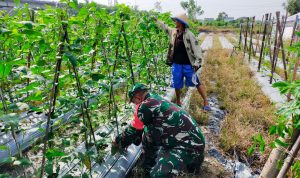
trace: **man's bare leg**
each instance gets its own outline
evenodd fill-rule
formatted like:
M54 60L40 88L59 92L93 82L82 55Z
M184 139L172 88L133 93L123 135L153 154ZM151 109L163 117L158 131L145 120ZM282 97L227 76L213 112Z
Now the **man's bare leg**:
M181 93L181 89L175 89L176 99L176 104L177 104L181 106L182 102L181 104L180 97Z
M199 93L204 101L204 106L208 106L208 101L205 94L205 90L203 86L204 85L200 85L196 87Z

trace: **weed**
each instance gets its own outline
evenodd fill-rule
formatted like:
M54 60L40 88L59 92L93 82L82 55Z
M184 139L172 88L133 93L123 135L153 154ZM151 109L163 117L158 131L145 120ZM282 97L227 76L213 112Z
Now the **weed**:
M272 140L268 134L268 127L273 123L275 108L268 98L262 94L261 89L253 78L253 74L245 63L242 56L240 55L236 57L230 58L227 50L222 50L217 47L208 51L204 70L201 78L207 88L208 93L216 93L222 104L221 103L222 108L227 110L228 112L221 127L221 132L219 140L220 141L219 146L227 152L231 152L235 150L240 153L239 157L245 157L248 149L252 143L252 136L262 133L268 144ZM270 150L267 150L261 157L261 159L250 162L257 166L262 165L264 162ZM252 158L244 158L250 160Z

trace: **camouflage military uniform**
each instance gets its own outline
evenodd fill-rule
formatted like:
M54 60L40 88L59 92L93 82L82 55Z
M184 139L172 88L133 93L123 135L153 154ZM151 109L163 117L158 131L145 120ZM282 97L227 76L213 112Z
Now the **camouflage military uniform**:
M138 107L136 112L140 120L144 125L144 129L137 129L131 124L125 131L116 138L116 142L123 147L127 147L132 143L139 144L141 141L142 133L144 133L142 142L144 151L144 168L146 172L150 174L151 177L173 177L181 175L188 171L193 171L201 166L204 156L204 152L205 142L202 134L195 121L183 109L153 93L148 93L142 103Z

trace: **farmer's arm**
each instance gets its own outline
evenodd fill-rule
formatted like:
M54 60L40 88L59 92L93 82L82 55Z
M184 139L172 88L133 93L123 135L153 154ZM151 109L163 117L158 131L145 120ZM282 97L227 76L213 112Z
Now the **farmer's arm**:
M141 130L139 130L135 128L131 125L125 129L122 133L117 136L115 140L115 144L119 145L120 147L125 148L132 144L133 143L137 145L140 144L143 131L143 129Z
M157 25L167 33L168 33L169 37L172 33L173 28L170 27L162 21L158 20L156 20Z
M203 56L201 48L199 42L196 38L192 32L191 33L190 31L189 36L191 43L193 54L195 56L195 60L194 64L191 64L197 68L201 67Z

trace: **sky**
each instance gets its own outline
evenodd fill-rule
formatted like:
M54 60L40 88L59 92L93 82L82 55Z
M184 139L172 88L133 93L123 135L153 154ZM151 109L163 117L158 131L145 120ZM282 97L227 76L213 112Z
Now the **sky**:
M282 14L286 14L282 4L288 0L196 0L197 4L201 6L204 11L204 14L197 18L203 19L206 18L216 18L220 12L226 12L229 17L233 17L235 18L247 16L247 17L254 16L259 19L266 13L270 13L275 14L276 11L281 11ZM156 1L161 1L162 12L166 12L170 11L173 15L179 14L185 12L180 5L180 0L118 0L118 3L124 3L131 6L137 5L139 10L147 10L154 9L154 5ZM103 4L108 4L108 0L88 0L91 1ZM79 0L80 2L85 1L83 0Z

